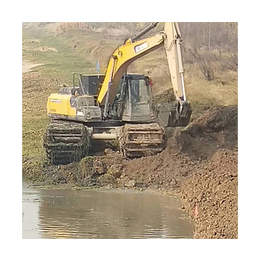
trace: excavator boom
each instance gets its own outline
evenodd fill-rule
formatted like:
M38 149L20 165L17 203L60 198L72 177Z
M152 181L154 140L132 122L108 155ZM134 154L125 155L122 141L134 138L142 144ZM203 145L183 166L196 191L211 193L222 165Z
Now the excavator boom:
M141 57L149 53L163 45L165 36L164 33L160 33L145 39L132 42L129 38L124 45L118 47L113 53L110 57L107 68L104 80L100 91L97 100L101 105L105 105L105 102L112 104L115 98L117 88L120 81L123 75L126 71L128 67L132 62Z

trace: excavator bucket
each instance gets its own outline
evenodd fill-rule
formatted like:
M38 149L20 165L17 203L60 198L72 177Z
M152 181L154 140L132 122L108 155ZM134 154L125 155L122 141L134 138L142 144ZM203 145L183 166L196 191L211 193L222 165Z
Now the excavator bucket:
M190 102L186 101L181 102L177 100L171 103L164 103L160 104L155 107L154 108L154 113L156 117L156 120L159 125L164 128L166 127L170 127L187 126L189 123L192 111L191 107Z
M180 109L178 117L178 122L179 126L187 126L189 124L191 115L192 114L192 110L191 105L189 101L185 101L180 103Z

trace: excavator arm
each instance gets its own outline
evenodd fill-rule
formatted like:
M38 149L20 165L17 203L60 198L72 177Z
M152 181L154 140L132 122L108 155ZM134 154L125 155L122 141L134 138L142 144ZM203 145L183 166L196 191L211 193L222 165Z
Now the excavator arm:
M123 75L126 71L129 65L137 59L145 55L162 46L164 42L165 37L165 33L160 33L142 40L132 42L131 39L126 40L125 44L117 48L110 57L107 68L104 80L100 91L97 99L100 104L105 105L108 101L111 105L115 98L117 88L120 81Z
M135 36L126 40L124 44L120 46L114 51L110 57L107 68L104 80L97 99L99 104L104 107L103 114L105 118L107 116L109 104L113 104L115 98L118 85L124 73L126 73L128 66L134 61L164 45L165 47L170 75L174 93L179 104L179 107L175 117L181 118L181 117L185 118L185 125L190 116L191 112L190 103L186 99L183 74L184 73L181 50L181 45L182 41L178 23L174 22L166 22L165 25L164 31L147 38L139 40L142 36L153 28L157 26L158 23L153 23L151 24Z
M178 23L174 22L166 22L165 24L164 31L167 36L164 42L165 49L167 57L168 65L171 77L172 86L173 86L174 93L177 99L179 98L184 101L186 101L186 97L184 83L184 71L182 58L181 47L182 40L179 28Z

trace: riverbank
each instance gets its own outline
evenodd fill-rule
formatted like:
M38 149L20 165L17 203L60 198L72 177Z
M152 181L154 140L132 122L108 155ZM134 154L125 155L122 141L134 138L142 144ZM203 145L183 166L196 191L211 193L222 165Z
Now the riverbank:
M35 183L46 185L64 186L80 188L87 187L91 188L100 187L107 189L133 189L144 190L148 189L178 195L183 203L183 210L187 211L195 222L195 231L194 238L237 238L237 189L238 171L237 166L238 160L237 131L237 106L219 107L205 111L202 115L195 120L187 127L181 131L169 131L167 146L163 152L154 156L130 160L126 160L110 145L102 155L85 157L78 163L57 166L51 165L44 161L38 161L28 160L23 162L23 176Z

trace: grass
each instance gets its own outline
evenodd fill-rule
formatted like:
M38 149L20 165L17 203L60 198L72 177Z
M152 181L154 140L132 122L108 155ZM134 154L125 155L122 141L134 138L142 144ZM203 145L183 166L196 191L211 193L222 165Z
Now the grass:
M46 114L46 104L48 96L52 93L57 91L64 84L70 86L72 83L72 72L85 73L96 73L96 60L100 60L100 72L105 72L106 67L109 56L116 47L124 41L119 37L110 37L102 38L100 33L96 33L79 30L78 28L68 30L65 34L62 34L54 28L47 25L42 27L34 26L23 26L23 53L22 51L23 60L38 64L43 64L42 66L34 67L30 72L23 74L23 91L22 95L23 99L22 105L23 113L23 166L26 171L31 167L36 172L44 157L42 145L42 139L48 122L48 118ZM192 102L193 110L193 116L197 115L206 107L217 105L237 105L237 97L238 93L237 84L237 73L233 72L229 70L223 71L217 69L214 71L216 78L212 81L206 81L197 64L185 64L186 73L185 74L186 90L188 99ZM161 48L138 60L130 66L128 72L134 72L143 73L150 76L154 84L153 89L154 94L160 93L171 87L170 77L165 54L163 48Z
M186 87L186 92L188 99L192 102L193 112L193 117L195 117L205 108L213 106L221 106L238 105L238 96L237 77L237 73L232 71L224 71L215 70L216 78L211 81L207 81L203 76L198 66L193 64L194 65L186 65L186 75L185 79Z
M75 53L73 53L69 47L65 45L65 42L60 39L57 39L57 37L47 37L42 39L40 43L34 43L30 44L30 48L23 52L23 60L29 60L36 63L41 63L45 66L41 66L34 70L43 74L49 74L55 77L61 77L65 80L70 80L73 72L80 72L88 69L94 67L94 64L91 63L83 58L78 57ZM36 50L42 47L46 49L49 48L54 48L57 52L49 50L45 51L38 51ZM51 45L47 44L51 42ZM27 46L28 49L28 43Z

